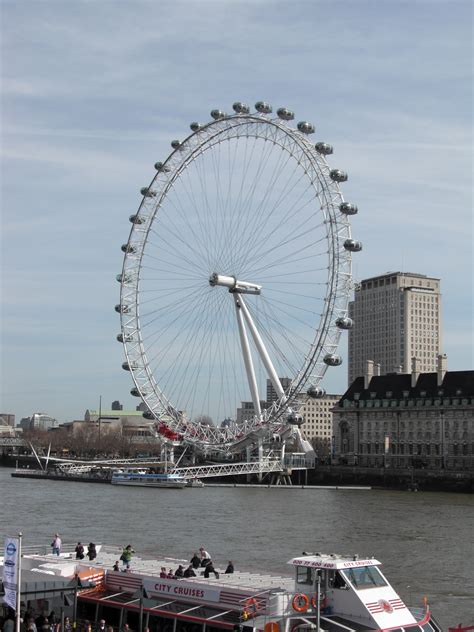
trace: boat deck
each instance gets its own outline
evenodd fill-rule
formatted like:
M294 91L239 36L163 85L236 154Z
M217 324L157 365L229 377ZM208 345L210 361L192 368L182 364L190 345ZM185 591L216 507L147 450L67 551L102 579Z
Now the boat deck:
M275 589L280 589L290 592L294 591L294 577L236 570L231 574L225 574L225 566L214 565L219 575L217 579L212 572L208 578L204 578L204 568L195 569L196 577L185 578L180 580L204 585L225 587L250 593L257 593ZM114 564L120 557L122 550L114 547L101 547L98 552L97 558L90 562L87 557L82 560L76 560L73 552L63 552L59 558L51 554L34 556L35 564L41 573L41 566L48 565L44 570L51 571L51 565L58 565L76 563L93 568L104 569L111 573ZM186 569L189 565L189 560L184 558L164 557L158 555L154 558L150 558L134 555L128 571L120 571L121 575L137 578L143 577L160 578L160 572L163 567L174 572L180 564ZM119 560L119 565L122 570L123 563Z

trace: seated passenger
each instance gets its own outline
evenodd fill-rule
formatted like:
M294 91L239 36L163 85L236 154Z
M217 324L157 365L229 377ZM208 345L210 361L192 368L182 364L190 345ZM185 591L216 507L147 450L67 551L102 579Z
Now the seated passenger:
M234 573L234 566L232 561L229 561L225 571L225 574L230 574Z
M190 563L193 567L195 569L199 568L200 564L201 564L201 560L197 553L194 553L192 559L191 557Z
M196 577L196 573L195 572L192 564L190 564L183 574L183 577L187 578L190 577Z
M179 565L174 574L174 577L178 579L183 578L184 574L184 569L182 565Z
M166 578L167 576L166 568L165 567L161 567L160 575L160 578Z

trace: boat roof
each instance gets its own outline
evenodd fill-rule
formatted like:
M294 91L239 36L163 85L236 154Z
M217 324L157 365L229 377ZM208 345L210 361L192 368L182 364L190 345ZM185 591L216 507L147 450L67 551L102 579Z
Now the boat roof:
M357 555L321 554L323 553L304 553L302 556L294 558L287 563L294 566L327 569L343 569L367 566L381 566L380 562L374 558L359 559Z
M291 592L294 588L294 577L274 574L247 571L235 569L233 574L225 574L226 565L221 566L214 561L214 566L220 575L218 580L212 575L208 578L203 577L204 568L198 568L196 572L197 576L188 579L194 583L224 587L231 590L243 591L250 594L273 590L282 590ZM27 554L23 557L29 560L28 566L36 568L38 572L48 572L56 575L73 576L72 566L77 564L83 567L100 569L111 571L114 564L119 559L122 552L122 548L104 545L97 545L98 553L97 558L92 561L75 559L75 553L63 552L60 557L50 554ZM185 568L190 565L189 559L165 557L158 554L154 558L137 555L133 555L130 572L121 573L121 577L140 577L159 578L162 567L175 571L180 564Z

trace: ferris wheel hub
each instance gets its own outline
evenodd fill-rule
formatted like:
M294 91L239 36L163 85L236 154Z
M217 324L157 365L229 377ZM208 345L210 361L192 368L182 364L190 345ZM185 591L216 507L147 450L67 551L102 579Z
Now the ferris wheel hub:
M246 294L255 294L259 295L261 292L262 286L249 282L237 280L236 277L232 276L221 275L215 272L210 275L209 284L213 287L217 286L217 285L230 288L228 292Z

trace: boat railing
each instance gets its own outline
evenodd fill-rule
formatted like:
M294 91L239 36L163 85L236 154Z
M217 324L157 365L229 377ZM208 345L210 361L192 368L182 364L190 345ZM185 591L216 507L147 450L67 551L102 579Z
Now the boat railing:
M58 560L75 558L75 547L77 546L77 542L72 543L63 543L61 547L61 552L59 556L52 554L52 549L51 544L22 545L22 556L47 556ZM96 548L98 551L111 548L113 548L114 553L117 549L121 551L120 547L105 547L99 543L96 543ZM87 550L87 545L84 545L84 549ZM83 559L87 561L87 557ZM82 559L77 561L83 561Z

